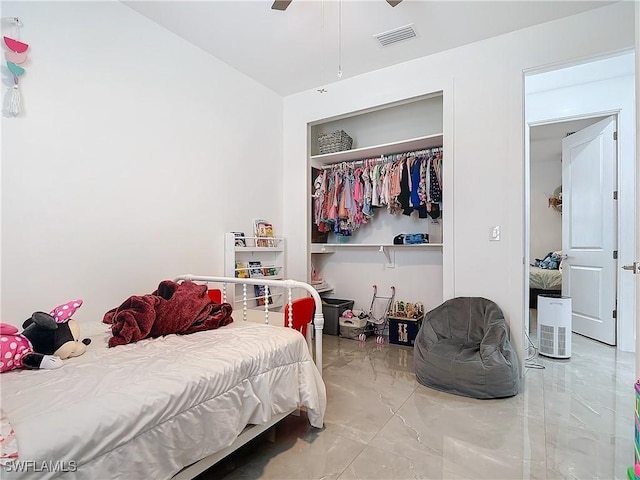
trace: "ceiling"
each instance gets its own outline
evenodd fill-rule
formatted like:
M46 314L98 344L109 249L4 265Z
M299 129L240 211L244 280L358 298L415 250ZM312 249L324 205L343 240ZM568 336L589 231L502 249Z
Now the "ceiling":
M544 1L540 0L492 1L450 1L405 0L394 8L384 0L294 0L285 11L271 10L272 0L192 1L131 0L122 2L162 26L204 50L282 96L329 85L333 82L509 32L615 3L611 1ZM411 24L418 36L382 48L373 35ZM342 77L337 76L341 65Z
M532 127L530 130L530 141L547 141L558 142L570 135L607 117L605 116L598 116L596 117L592 117L573 120L546 124Z
M531 144L530 157L531 164L547 161L551 159L556 159L560 161L562 157L562 140L568 136L606 118L606 116L601 116L597 117L584 118L568 121L551 123L543 125L535 126L530 129L530 140Z

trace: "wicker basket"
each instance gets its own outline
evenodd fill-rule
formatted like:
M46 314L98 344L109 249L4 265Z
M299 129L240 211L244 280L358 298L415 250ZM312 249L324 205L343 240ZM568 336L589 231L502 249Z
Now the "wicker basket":
M347 133L342 130L339 130L329 134L322 133L318 135L319 153L323 154L333 153L352 149L353 140Z

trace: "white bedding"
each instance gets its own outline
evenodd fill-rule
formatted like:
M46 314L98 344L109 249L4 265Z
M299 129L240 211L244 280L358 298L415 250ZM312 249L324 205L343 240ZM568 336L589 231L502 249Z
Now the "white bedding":
M104 478L153 479L169 478L187 465L230 445L247 424L260 424L269 420L271 416L301 406L307 407L309 422L316 427L322 427L326 403L325 385L311 358L304 337L297 331L278 326L236 321L226 327L184 336L173 335L113 348L106 348L107 335L95 336L85 355L67 360L59 370L13 371L2 375L2 407L16 431L20 461L34 460L31 472L9 472L5 465L2 478L34 478L34 468L39 468L37 478L56 478L56 472L42 472L42 462L60 462L56 468L71 469L74 461L78 471L64 474L64 478L100 479Z

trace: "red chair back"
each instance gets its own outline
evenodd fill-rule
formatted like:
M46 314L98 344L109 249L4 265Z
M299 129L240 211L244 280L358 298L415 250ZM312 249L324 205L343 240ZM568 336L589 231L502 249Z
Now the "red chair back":
M299 331L306 337L307 327L308 325L313 319L315 308L315 302L313 297L305 297L303 298L299 298L292 301L292 318L293 328ZM289 305L287 302L284 309L284 326L289 327Z
M209 299L218 304L222 303L222 294L220 289L211 289L207 292Z

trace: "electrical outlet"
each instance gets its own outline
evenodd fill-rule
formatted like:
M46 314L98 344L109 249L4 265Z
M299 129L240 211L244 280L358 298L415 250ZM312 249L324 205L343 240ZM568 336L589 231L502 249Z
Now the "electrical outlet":
M490 226L489 239L491 241L500 241L501 237L501 230L500 226L492 226L491 228Z

